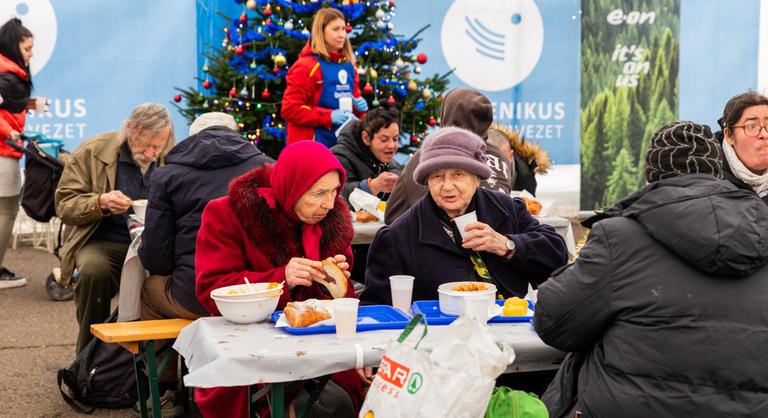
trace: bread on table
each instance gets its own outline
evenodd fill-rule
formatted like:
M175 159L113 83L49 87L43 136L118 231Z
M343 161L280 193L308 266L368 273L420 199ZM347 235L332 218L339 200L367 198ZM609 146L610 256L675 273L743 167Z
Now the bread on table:
M526 206L531 215L536 216L540 213L542 206L540 202L538 200L524 196L522 197L526 204Z
M303 328L324 320L331 319L331 314L325 302L315 299L309 299L302 302L289 302L284 309L284 314L291 327L296 328Z
M322 261L322 269L327 275L322 279L313 277L313 280L325 287L333 298L339 298L346 297L349 284L349 281L344 273L335 263L332 259L327 259Z
M355 212L356 220L356 221L361 223L374 222L378 221L378 218L376 216L364 209L360 209Z

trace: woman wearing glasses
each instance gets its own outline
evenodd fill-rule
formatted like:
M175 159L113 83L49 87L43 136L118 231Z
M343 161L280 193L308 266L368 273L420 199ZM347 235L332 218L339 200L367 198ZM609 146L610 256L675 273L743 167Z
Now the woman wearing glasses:
M722 117L718 121L722 131L717 134L722 143L724 154L724 178L740 188L754 191L768 205L768 97L756 92L751 91L734 96L726 103Z

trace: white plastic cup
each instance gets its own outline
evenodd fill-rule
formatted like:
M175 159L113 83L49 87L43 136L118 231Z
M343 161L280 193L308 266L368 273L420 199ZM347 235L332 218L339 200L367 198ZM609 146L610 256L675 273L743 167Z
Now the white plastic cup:
M334 318L336 330L336 335L338 339L350 339L355 338L358 313L359 300L355 298L338 298L333 300Z
M489 297L486 295L467 295L463 297L464 309L463 313L469 317L485 323L489 320Z
M473 211L460 216L453 219L456 224L462 239L465 237L466 231L463 229L467 226L472 223L477 222L477 216L475 211Z
M405 313L410 313L411 310L412 294L415 277L408 275L394 275L389 277L391 290L392 306L395 308L400 310Z
M37 96L35 99L35 109L36 113L41 114L45 113L47 109L48 99L47 97L41 96Z
M352 97L348 96L343 96L339 98L339 109L342 110L350 112L354 111L353 110L353 101Z

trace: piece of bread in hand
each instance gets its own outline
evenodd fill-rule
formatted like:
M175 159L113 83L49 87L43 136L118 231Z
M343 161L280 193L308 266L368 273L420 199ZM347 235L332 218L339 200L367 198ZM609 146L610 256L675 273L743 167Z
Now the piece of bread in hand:
M346 297L349 284L349 282L343 271L338 267L332 259L326 259L322 261L322 270L326 273L326 277L320 279L313 277L314 281L324 286L333 298L341 298Z
M379 220L376 216L364 209L361 209L355 212L356 220L356 221L361 223L374 222Z
M536 216L540 213L542 206L540 202L537 200L524 196L522 197L526 204L526 206L531 215Z
M302 302L289 302L284 309L284 314L291 327L296 328L303 328L324 320L331 319L331 314L324 302L316 299L309 299Z

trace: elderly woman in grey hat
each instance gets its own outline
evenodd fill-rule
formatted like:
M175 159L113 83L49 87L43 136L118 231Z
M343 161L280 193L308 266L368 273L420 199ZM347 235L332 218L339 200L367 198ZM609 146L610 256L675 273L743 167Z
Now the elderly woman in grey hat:
M476 134L460 128L449 127L439 129L432 133L422 148L421 160L413 175L415 181L428 187L429 193L400 217L394 223L379 230L370 248L365 278L367 287L360 299L366 304L391 304L389 276L403 274L415 276L412 300L434 300L438 298L437 287L443 283L457 281L483 281L495 284L503 297L525 296L529 283L535 286L547 279L551 272L567 262L567 253L564 241L550 226L542 225L530 215L522 199L514 199L505 194L478 187L481 179L486 179L492 174L485 162L485 143ZM477 221L465 226L463 237L453 219L470 212L475 212Z

